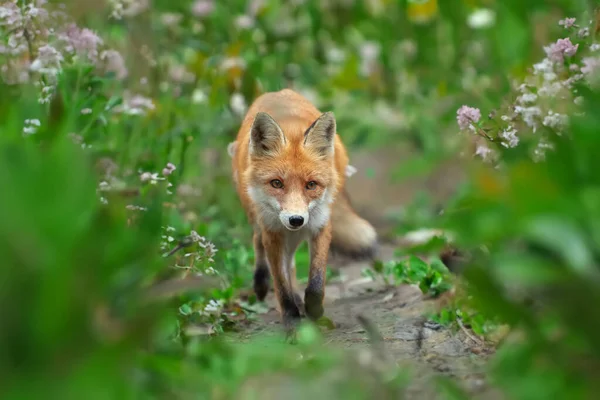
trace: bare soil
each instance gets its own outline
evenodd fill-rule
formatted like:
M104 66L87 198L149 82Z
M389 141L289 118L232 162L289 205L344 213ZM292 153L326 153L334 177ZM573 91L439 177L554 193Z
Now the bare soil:
M426 314L436 307L436 300L426 298L417 287L407 285L390 287L379 281L373 281L364 277L361 272L370 265L363 263L350 263L339 260L330 260L331 267L339 270L341 279L327 283L325 314L335 325L334 329L323 329L326 343L359 354L366 350L375 355L375 350L365 326L359 321L358 316L366 317L382 337L378 357L383 357L395 364L411 369L413 373L404 398L413 399L434 399L441 398L431 379L438 375L449 377L470 394L474 398L497 399L502 398L486 381L485 366L493 350L487 347L464 331L455 332L427 320ZM442 166L433 176L402 183L393 183L389 178L389 172L401 156L394 150L354 153L350 161L359 171L349 180L348 189L355 207L366 218L370 220L380 229L386 229L386 215L410 201L418 190L427 190L441 203L450 195L461 176L460 169L455 165ZM267 298L268 312L259 316L259 321L251 324L237 339L243 341L250 340L254 337L280 331L281 326L272 291ZM385 260L394 259L394 246L382 245L378 259ZM291 398L288 391L274 391L272 397L267 395L263 386L261 398ZM364 171L373 168L375 176L367 177Z

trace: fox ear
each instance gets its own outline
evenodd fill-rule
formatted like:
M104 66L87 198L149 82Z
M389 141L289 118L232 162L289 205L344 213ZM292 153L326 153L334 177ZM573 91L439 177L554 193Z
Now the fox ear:
M275 153L279 148L285 144L286 140L283 132L275 120L271 116L264 112L258 112L255 117L251 130L250 149L250 154L257 156L265 156Z
M334 150L334 139L336 131L336 121L333 112L325 112L316 120L313 123L307 130L304 135L305 136L304 143L305 147L313 149L317 153L322 156L329 156L333 154Z

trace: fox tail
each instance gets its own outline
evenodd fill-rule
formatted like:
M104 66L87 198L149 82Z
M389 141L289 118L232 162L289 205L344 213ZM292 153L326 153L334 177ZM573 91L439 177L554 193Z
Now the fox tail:
M377 251L378 243L377 233L372 225L357 214L352 207L347 191L344 188L338 195L332 207L332 238L330 250L333 255L340 255L357 260L373 260Z

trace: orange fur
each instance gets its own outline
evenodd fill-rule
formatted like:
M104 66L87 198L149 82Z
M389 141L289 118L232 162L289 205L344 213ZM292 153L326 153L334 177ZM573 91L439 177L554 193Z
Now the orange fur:
M259 300L263 300L268 290L269 270L284 322L290 329L300 316L300 310L304 307L311 320L322 316L327 258L331 245L347 255L372 255L377 241L373 227L354 212L344 191L348 154L336 130L336 123L332 113L322 113L305 98L292 90L285 90L263 94L254 101L243 120L236 141L227 148L232 160L233 177L240 200L255 231L254 244L256 256L256 264L254 288ZM308 240L311 255L309 281L305 294L305 305L296 292L294 254L302 240Z

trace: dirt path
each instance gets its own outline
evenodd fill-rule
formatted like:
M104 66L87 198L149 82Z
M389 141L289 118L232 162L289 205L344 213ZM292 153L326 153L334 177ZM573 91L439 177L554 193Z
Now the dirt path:
M383 338L383 353L387 360L413 371L409 386L405 394L407 399L441 399L431 381L437 374L452 378L474 398L497 399L503 398L487 384L483 370L490 353L471 339L463 331L453 332L426 319L425 314L436 307L436 301L424 297L418 287L408 286L388 287L381 281L373 281L362 276L362 270L369 267L366 263L350 263L332 260L329 264L340 272L340 278L328 283L326 291L325 315L335 323L335 329L323 331L327 345L345 349L362 354L375 354L367 332L356 316L366 316ZM403 183L395 183L389 180L389 172L398 163L399 149L357 152L351 156L351 163L358 168L358 173L348 180L348 190L354 205L361 215L375 224L378 230L386 229L388 215L408 203L418 190L426 190L438 201L443 202L452 191L461 174L455 167L447 166L438 169L433 175ZM268 312L263 314L242 333L235 335L234 340L243 342L281 331L281 326L272 291L267 298ZM379 259L385 261L393 259L394 247L384 244L380 250ZM261 391L261 399L289 397L290 389L278 388L274 394L267 395Z
M395 287L386 287L384 283L364 278L360 272L368 265L353 262L339 267L341 281L332 282L327 285L325 315L335 323L335 329L329 330L323 329L326 343L331 346L336 346L353 351L374 353L367 332L356 316L363 315L369 319L383 337L383 350L389 361L412 369L413 375L405 397L409 399L436 399L436 393L430 381L438 373L452 378L470 393L474 398L491 399L501 398L486 383L483 368L488 357L485 352L461 331L454 333L426 319L423 315L435 305L435 301L425 299L417 287L406 285ZM258 335L262 336L281 331L281 327L272 292L267 298L268 310L237 339L247 341ZM393 247L382 246L380 258L386 260L393 259Z

